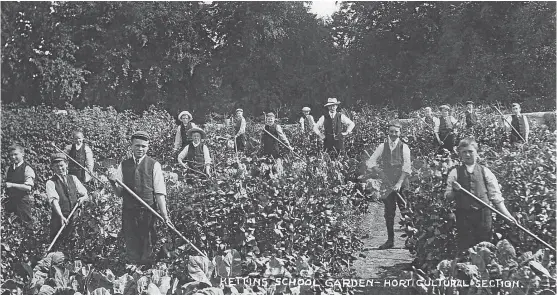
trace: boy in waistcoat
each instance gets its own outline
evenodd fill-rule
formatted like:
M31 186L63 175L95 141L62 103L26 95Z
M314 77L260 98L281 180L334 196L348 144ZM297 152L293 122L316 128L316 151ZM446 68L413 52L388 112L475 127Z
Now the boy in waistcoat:
M490 203L499 211L516 223L515 219L509 212L505 206L503 198L496 178L488 168L477 163L478 157L477 151L478 147L476 141L470 137L460 141L458 148L459 156L463 164L450 171L447 180L447 185L444 194L445 198L454 199L456 203L456 209L455 214L456 218L457 240L459 254L480 242L485 241L491 242L492 236L492 212L481 204L460 190L464 188L488 204Z
M434 145L435 146L439 145L438 144L437 136L435 133L435 126L439 125L439 119L433 115L431 107L425 107L424 110L424 116L421 121L422 126L428 131L425 132L431 136L429 137L428 137Z
M152 262L153 255L153 248L156 242L156 217L148 209L126 190L113 180L119 179L150 207L159 211L165 222L171 224L167 211L165 198L166 190L163 173L160 163L147 155L150 139L149 134L143 131L138 131L131 136L131 144L132 156L122 161L117 169L109 172L109 178L116 194L123 197L122 214L122 232L124 236L127 257L131 263L142 264L148 264Z
M329 98L325 106L329 110L328 114L321 116L320 118L314 127L314 131L324 142L324 151L330 154L332 158L336 158L337 155L345 154L344 143L344 137L351 133L355 125L349 118L341 113L337 112L337 108L340 103L336 98ZM346 125L347 127L346 131L342 133L342 125ZM324 135L319 131L322 126L324 129Z
M183 149L178 156L178 162L184 167L188 167L197 171L205 173L209 177L211 176L210 171L211 160L209 150L207 146L200 141L206 137L205 131L197 127L188 130L188 136L192 138L192 142ZM188 170L188 174L196 173ZM188 162L184 164L184 158ZM198 177L201 174L197 174Z
M315 127L315 122L313 117L310 113L311 109L308 107L303 107L302 109L303 115L300 119L299 121L301 130L303 134L313 133L314 125Z
M78 162L81 166L85 167L88 171L92 172L94 165L94 159L92 151L88 145L84 141L84 135L82 129L75 129L72 134L73 138L73 143L65 147L65 153ZM72 161L68 161L68 173L77 176L79 180L83 183L87 183L92 179L91 175Z
M388 235L388 239L384 244L379 247L380 250L394 248L394 221L397 203L400 210L404 209L404 205L397 194L398 192L404 199L409 186L408 178L412 172L411 167L410 148L400 140L401 128L400 122L394 121L389 123L388 130L389 134L386 142L379 145L366 163L368 168L376 173L383 174L383 185L388 185L387 196L383 198L384 206L384 214ZM382 163L378 167L378 161Z
M450 107L446 105L440 106L441 112L441 116L439 119L439 123L435 126L435 130L436 138L440 146L440 152L444 149L456 153L455 148L455 130L457 122L457 119L450 115Z
M178 116L178 117L181 122L177 129L175 137L173 152L175 153L182 149L186 146L191 143L191 138L187 138L187 131L193 127L197 127L195 123L191 122L193 118L190 112L186 111L182 111Z
M31 210L33 205L33 199L31 195L31 192L34 185L35 175L33 170L24 160L24 150L22 146L18 145L13 145L9 147L9 166L4 177L6 190L7 200L5 207L5 211L14 213L22 222L24 226L31 228L33 219Z
M51 168L54 174L46 183L46 192L49 202L52 206L51 220L50 225L50 239L53 239L63 225L67 225L59 238L65 239L73 229L73 223L68 218L70 213L75 206L88 200L88 196L87 191L77 176L68 174L68 161L66 155L62 153L55 153L51 155Z
M477 115L475 111L474 110L474 105L472 101L467 101L466 103L465 120L466 124L466 128L472 128L477 125Z
M236 111L235 133L235 140L236 148L237 152L243 152L245 148L246 140L245 134L246 130L246 121L244 117L243 116L243 111L240 107Z
M513 144L527 143L530 131L529 123L527 117L521 114L521 106L517 103L512 103L512 117L511 124L510 143Z
M292 151L293 149L290 144L280 125L276 124L275 119L275 114L271 112L266 114L264 130L261 133L261 139L260 137L261 146L259 152L260 156L268 157L275 160L274 166L273 170L280 175L282 171L282 155L280 151L280 148L282 144L277 141L279 140L285 145Z

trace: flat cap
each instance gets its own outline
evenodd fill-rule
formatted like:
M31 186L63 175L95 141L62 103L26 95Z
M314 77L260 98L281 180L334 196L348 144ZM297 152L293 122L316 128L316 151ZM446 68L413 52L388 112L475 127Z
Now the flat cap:
M150 137L148 133L144 131L137 131L131 136L131 140L135 139L135 138L149 141L150 139Z
M67 161L67 156L63 153L54 153L52 154L51 155L51 164L61 161Z
M441 110L445 109L450 110L450 107L447 105L442 105L439 107Z
M238 112L243 112L243 109L241 108L237 108L235 112L237 113Z
M400 129L402 128L402 123L401 125L400 121L396 120L393 120L388 123L388 127L396 127Z
M473 105L474 103L475 102L468 100L470 101L466 101L465 104L467 105L471 105L469 104Z
M304 107L303 106L302 111L308 111L308 112L312 110L308 107Z

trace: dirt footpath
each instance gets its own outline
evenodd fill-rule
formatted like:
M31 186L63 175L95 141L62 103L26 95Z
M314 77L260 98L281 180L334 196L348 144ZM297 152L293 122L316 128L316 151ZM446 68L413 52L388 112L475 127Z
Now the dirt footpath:
M361 216L358 231L364 243L362 250L354 255L358 258L351 267L355 273L354 278L359 279L398 279L403 270L409 268L413 258L408 250L404 248L405 239L400 237L403 233L398 224L400 218L400 214L397 207L397 213L395 219L395 247L391 249L383 250L376 249L387 240L387 235L383 213L383 204L380 202L371 202L368 213ZM354 288L355 294L414 294L414 290L410 289L381 287L358 288Z

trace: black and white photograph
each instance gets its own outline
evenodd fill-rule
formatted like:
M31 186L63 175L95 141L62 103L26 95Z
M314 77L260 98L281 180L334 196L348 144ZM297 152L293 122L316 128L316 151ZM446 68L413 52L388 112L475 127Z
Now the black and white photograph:
M245 294L272 295L555 295L557 278L557 176L556 1L318 1L0 1L1 117L0 295L222 295Z

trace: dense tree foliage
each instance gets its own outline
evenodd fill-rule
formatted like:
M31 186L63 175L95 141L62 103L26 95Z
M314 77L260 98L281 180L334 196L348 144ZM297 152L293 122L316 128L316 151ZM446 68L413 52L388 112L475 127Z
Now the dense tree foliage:
M236 107L243 107L249 117L273 109L280 115L295 114L302 105L309 105L318 110L326 97L335 96L348 105L368 104L402 106L403 111L428 104L445 102L456 103L471 99L480 102L524 102L526 111L546 109L555 101L555 3L547 2L342 2L340 10L325 21L310 13L306 2L120 2L2 2L2 96L4 101L61 106L67 103L77 106L98 105L140 111L154 104L176 113L183 108L191 109L198 119L210 112L229 113Z

